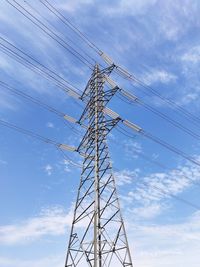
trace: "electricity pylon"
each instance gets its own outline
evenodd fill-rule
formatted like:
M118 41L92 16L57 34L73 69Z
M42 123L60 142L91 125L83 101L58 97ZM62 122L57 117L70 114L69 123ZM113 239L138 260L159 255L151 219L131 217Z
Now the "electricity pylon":
M65 267L74 267L78 266L85 267L106 267L133 266L124 225L120 209L119 202L116 190L115 180L113 174L108 148L106 140L108 134L118 122L120 118L108 118L105 113L105 107L117 90L119 88L113 88L106 91L104 89L105 78L112 72L114 66L101 70L97 64L81 98L87 104L80 118L79 123L87 128L86 132L78 148L78 150L84 157L80 183L74 213L67 254Z

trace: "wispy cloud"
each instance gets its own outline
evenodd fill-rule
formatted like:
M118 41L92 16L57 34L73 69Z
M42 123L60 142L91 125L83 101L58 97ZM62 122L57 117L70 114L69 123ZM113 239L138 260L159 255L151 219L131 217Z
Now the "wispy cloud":
M139 169L135 169L134 171L124 170L117 172L114 173L116 180L118 186L123 186L127 184L129 184L129 185L133 183L136 178L138 177Z
M185 62L192 63L200 63L200 46L197 46L193 47L188 51L184 53L181 57L181 60Z
M71 13L77 12L80 9L88 7L90 5L94 4L95 1L91 0L77 0L75 1L71 0L66 3L66 2L62 0L60 4L57 7L62 10L64 10Z
M128 140L130 141L125 141L124 143L126 156L130 158L130 157L133 158L138 158L138 153L142 152L142 147L141 143L140 143L136 141Z
M199 170L200 170L198 166L188 165L179 166L175 169L163 172L158 172L143 176L143 174L139 172L136 172L137 176L134 182L134 189L130 191L126 196L122 195L123 204L129 211L130 215L132 212L133 217L137 217L138 219L145 218L151 219L163 213L166 209L170 209L171 207L168 200L173 199L173 196L179 195L192 186L200 179ZM129 174L131 175L131 171Z
M53 168L50 164L47 164L44 168L44 169L48 176L50 176L52 174Z
M119 0L114 3L108 4L106 9L105 7L103 11L104 13L110 16L129 15L134 15L143 14L148 11L147 10L158 2L158 0Z
M11 225L4 225L0 226L0 243L9 245L18 244L22 244L31 242L39 239L44 236L53 236L65 234L67 226L71 225L72 218L72 214L71 209L68 213L61 207L52 207L54 208L45 209L37 216L28 219L17 224Z
M198 252L200 248L199 242L200 238L200 227L199 212L196 212L181 222L180 223L168 224L161 225L157 224L149 225L135 224L129 220L130 225L129 226L132 230L129 238L131 246L135 247L135 259L138 265L143 266L147 266L151 267L156 266L160 267L163 266L172 266L170 267L183 266L189 264L192 266L198 266L200 258Z
M3 160L0 159L0 164L5 165L9 164L8 163L7 161Z
M2 110L6 109L5 110L15 111L18 110L18 109L20 105L19 106L19 101L15 99L14 98L13 96L8 94L9 93L4 92L4 89L2 88L0 88L0 109Z
M176 81L177 78L176 75L175 75L164 70L159 70L153 69L149 72L144 74L141 78L147 85L153 85L151 84L159 83L168 84L168 83Z
M51 122L49 122L45 125L49 128L54 128L54 124Z
M26 260L15 258L11 258L0 257L0 266L9 267L14 267L12 266L19 267L28 267L26 266L33 267L52 267L56 266L58 267L62 267L64 262L64 257L60 255L53 255L55 256L46 257L40 259Z

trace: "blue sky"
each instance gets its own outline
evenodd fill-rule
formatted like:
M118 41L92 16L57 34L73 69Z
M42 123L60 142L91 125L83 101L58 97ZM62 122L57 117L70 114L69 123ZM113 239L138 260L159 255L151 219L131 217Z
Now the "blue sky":
M59 1L52 1L61 12L90 37L91 40L117 63L123 66L162 95L171 99L197 117L200 111L199 84L200 48L199 19L200 5L199 0L165 0L123 0L109 1L81 0ZM134 263L134 266L147 267L172 267L183 266L198 267L200 260L200 211L178 199L184 199L198 206L200 187L196 185L199 179L199 167L181 158L158 145L139 136L131 139L114 130L108 140L114 167L120 170L116 174L117 183ZM41 142L4 127L0 125L0 208L1 212L0 223L0 267L56 267L64 266L68 238L72 217L73 207L80 176L80 169L66 161L55 147ZM92 71L47 36L5 1L0 2L0 28L1 36L32 56L83 91ZM62 143L77 146L80 140L80 135L76 135L58 116L10 93L0 86L0 118L45 136ZM52 83L8 57L0 50L0 80L5 82L78 119L83 109L66 94ZM200 148L198 140L186 134L138 105L128 105L115 96L108 106L124 117L197 159L200 159ZM113 78L121 86L133 93L152 106L198 134L198 125L194 125L153 95L146 96L138 85L134 87L127 81L113 74ZM54 16L37 1L27 1L37 9L60 33L65 38L69 38L98 62L102 62L100 58ZM146 160L135 151L167 166L167 170ZM66 153L74 162L81 163L81 156L68 152ZM155 186L167 191L167 195L157 191ZM23 0L17 1L27 7ZM75 126L82 134L83 130ZM185 177L192 179L193 183Z

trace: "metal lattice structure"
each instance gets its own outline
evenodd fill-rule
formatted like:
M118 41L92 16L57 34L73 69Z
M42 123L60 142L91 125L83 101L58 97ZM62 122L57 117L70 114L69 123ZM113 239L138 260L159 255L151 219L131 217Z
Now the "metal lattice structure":
M115 93L118 88L113 88L106 91L104 89L105 77L109 75L113 69L113 66L103 70L100 70L97 64L82 96L82 100L87 104L79 121L80 124L86 126L86 132L78 148L79 153L84 156L80 185L78 190L78 194L75 206L74 214L69 242L65 267L73 267L78 266L85 267L89 266L93 267L106 267L133 266L124 225L120 209L116 188L115 180L113 175L109 152L106 139L108 134L118 122L120 118L109 118L106 114L105 109L106 105Z

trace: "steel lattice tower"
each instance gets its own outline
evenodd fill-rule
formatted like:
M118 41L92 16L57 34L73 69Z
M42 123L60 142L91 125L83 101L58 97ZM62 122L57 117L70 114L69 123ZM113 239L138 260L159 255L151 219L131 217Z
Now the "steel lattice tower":
M68 248L65 267L73 267L77 266L86 267L106 267L133 266L123 220L121 214L110 158L106 140L108 134L120 119L111 119L106 116L105 111L105 107L117 90L119 88L115 88L105 91L104 89L105 77L109 75L115 66L112 66L106 69L100 70L97 64L82 96L82 100L87 104L78 122L86 128L86 132L78 148L79 153L84 156L80 185L78 191Z

